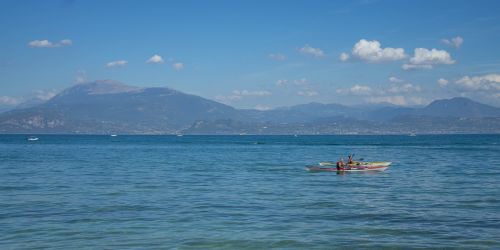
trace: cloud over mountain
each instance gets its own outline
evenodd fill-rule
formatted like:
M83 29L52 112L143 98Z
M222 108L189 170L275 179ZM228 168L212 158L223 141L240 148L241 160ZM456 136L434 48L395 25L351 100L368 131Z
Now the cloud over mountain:
M245 90L233 90L231 95L226 96L222 95L219 95L215 97L216 100L226 104L232 103L232 102L241 100L245 97L262 97L271 96L272 92L265 90L257 90L253 91Z
M442 87L446 86L447 85L449 81L443 78L441 78L437 80L438 85Z
M20 104L23 100L22 98L13 97L7 96L0 96L0 105L13 106Z
M476 90L489 91L500 92L500 74L486 74L488 75L476 76L465 76L455 82L455 84L464 89L465 90Z
M356 84L355 85L349 88L344 88L338 89L335 91L339 94L343 94L362 95L368 95L372 93L373 91L372 87Z

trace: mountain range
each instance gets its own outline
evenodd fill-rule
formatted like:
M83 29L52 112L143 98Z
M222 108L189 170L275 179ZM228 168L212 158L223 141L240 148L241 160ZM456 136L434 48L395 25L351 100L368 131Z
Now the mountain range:
M376 107L370 106L347 106L339 104L311 103L263 111L248 109L236 109L230 106L194 95L187 94L168 88L141 88L130 86L111 80L103 80L82 84L74 85L45 102L20 107L0 114L0 133L53 133L86 134L306 134L378 134L435 133L500 133L500 108L479 103L463 97L435 101L424 107L412 108L389 105Z

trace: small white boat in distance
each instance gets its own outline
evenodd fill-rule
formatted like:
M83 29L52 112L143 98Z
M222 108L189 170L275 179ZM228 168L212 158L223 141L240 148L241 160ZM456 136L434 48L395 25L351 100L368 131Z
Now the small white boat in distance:
M37 141L40 139L37 137L31 136L26 139L29 141Z
M184 135L180 134L177 134L177 137L182 137Z
M114 134L109 135L112 137L116 137L118 135Z

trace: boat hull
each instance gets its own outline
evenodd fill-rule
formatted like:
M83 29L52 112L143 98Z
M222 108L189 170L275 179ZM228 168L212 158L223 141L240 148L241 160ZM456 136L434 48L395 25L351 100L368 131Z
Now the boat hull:
M310 172L357 172L378 171L384 171L390 166L359 166L347 167L339 169L335 167L331 167L313 166L306 166L306 170Z
M391 162L357 162L353 164L348 164L348 166L353 167L362 166L360 167L366 166L364 167L373 166L389 166L393 163ZM320 162L319 165L320 166L324 167L329 166L335 166L336 164L332 162Z

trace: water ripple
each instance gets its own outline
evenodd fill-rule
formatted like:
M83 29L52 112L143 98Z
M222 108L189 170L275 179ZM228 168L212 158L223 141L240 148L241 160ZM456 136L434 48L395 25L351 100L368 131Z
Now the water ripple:
M416 136L183 136L121 136L111 139L107 136L41 136L38 144L26 143L24 135L0 135L0 249L48 248L53 249L151 249L164 248L187 249L286 249L377 248L405 249L426 248L487 249L500 248L500 188L498 180L500 176L500 135ZM303 166L326 160L334 160L349 153L368 159L393 161L394 165L384 173L357 173L341 175L334 173L307 173Z

